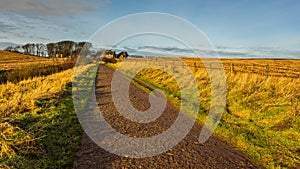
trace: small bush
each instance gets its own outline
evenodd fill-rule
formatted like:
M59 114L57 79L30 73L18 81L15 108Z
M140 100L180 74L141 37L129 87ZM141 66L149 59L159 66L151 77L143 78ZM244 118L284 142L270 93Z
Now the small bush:
M115 58L112 57L112 58L103 57L102 61L106 63L116 63L117 62Z

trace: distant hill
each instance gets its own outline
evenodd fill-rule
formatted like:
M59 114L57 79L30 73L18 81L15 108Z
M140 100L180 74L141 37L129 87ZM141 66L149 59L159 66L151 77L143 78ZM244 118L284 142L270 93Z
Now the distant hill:
M19 60L33 61L37 60L41 61L42 60L48 60L46 61L50 60L47 58L35 56L28 55L20 53L10 52L2 50L0 50L0 61L6 60L7 62L8 60L11 61L16 60L21 61Z
M20 46L22 45L10 42L0 42L0 50L2 50L10 46L14 47L20 45Z
M37 66L42 64L45 65L54 65L53 60L46 58L41 57L33 56L17 53L4 51L0 50L0 71L3 70L19 69L20 68L31 65L33 66L35 65Z

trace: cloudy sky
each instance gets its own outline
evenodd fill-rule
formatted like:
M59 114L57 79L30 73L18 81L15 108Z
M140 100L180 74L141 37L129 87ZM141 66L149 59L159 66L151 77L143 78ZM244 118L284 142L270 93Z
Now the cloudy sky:
M120 17L135 13L146 12L158 12L167 13L181 17L192 23L202 31L216 48L219 53L226 55L252 55L290 57L300 58L300 1L296 0L267 0L263 1L255 0L204 1L200 0L145 0L141 1L135 0L66 0L62 1L58 0L0 0L0 42L9 42L19 44L24 44L30 42L40 42L45 43L63 40L71 40L78 41L89 40L92 35L100 28L106 24ZM166 41L157 40L155 44L151 43L141 43L135 46L126 45L126 43L122 44L124 48L126 47L133 52L139 49L158 51L185 52L185 49L180 48L176 49L176 43L173 44ZM168 24L166 23L155 23L158 24Z

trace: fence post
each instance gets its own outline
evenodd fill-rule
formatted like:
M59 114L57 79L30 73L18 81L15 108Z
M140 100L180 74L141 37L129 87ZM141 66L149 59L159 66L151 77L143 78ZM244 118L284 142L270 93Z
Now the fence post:
M235 64L231 63L230 68L230 73L234 73L234 65Z

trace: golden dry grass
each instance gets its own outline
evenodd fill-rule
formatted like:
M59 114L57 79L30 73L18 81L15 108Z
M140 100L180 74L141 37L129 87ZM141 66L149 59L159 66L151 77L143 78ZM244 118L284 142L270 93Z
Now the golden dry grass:
M34 107L34 102L40 98L53 96L55 94L60 91L62 91L66 84L71 82L72 78L72 69L63 72L47 76L48 77L38 77L22 81L16 84L10 82L5 84L0 85L0 99L1 97L0 106L0 117L3 118L9 117L13 113L21 113L25 111L32 110Z
M77 120L72 101L70 90L68 96L63 96L66 92L66 87L69 86L73 78L73 69L69 69L64 71L46 76L40 76L34 77L14 83L10 82L0 85L0 168L28 168L53 167L57 166L64 167L71 164L79 144L81 134L81 128ZM48 59L44 59L28 56L32 61L25 63L28 64L32 63L37 64L41 61L54 62ZM9 53L6 56L12 55L19 59L28 57L23 55ZM79 71L84 72L89 69L90 65L82 67ZM56 145L67 144L61 149ZM58 157L62 159L59 160L55 159ZM19 61L21 66L23 61ZM14 63L14 66L19 65ZM71 138L64 138L67 136Z
M33 56L10 52L0 50L0 70L10 70L19 69L23 67L32 66L42 66L59 64L63 60L59 61L55 61L55 62L51 59Z
M55 74L45 77L38 77L28 80L22 81L16 84L10 83L0 85L0 115L1 145L0 158L8 157L16 155L16 151L19 153L24 153L29 151L27 150L35 147L31 145L35 139L29 132L11 124L14 121L15 117L22 113L28 112L33 110L38 106L34 105L40 100L44 98L49 98L53 97L63 91L67 83L71 83L73 70L68 70L63 72Z
M44 76L59 72L73 67L75 63L75 59L71 58L63 59L52 59L33 56L25 55L23 54L4 51L0 51L0 83L13 82L15 83L30 78L38 76Z

